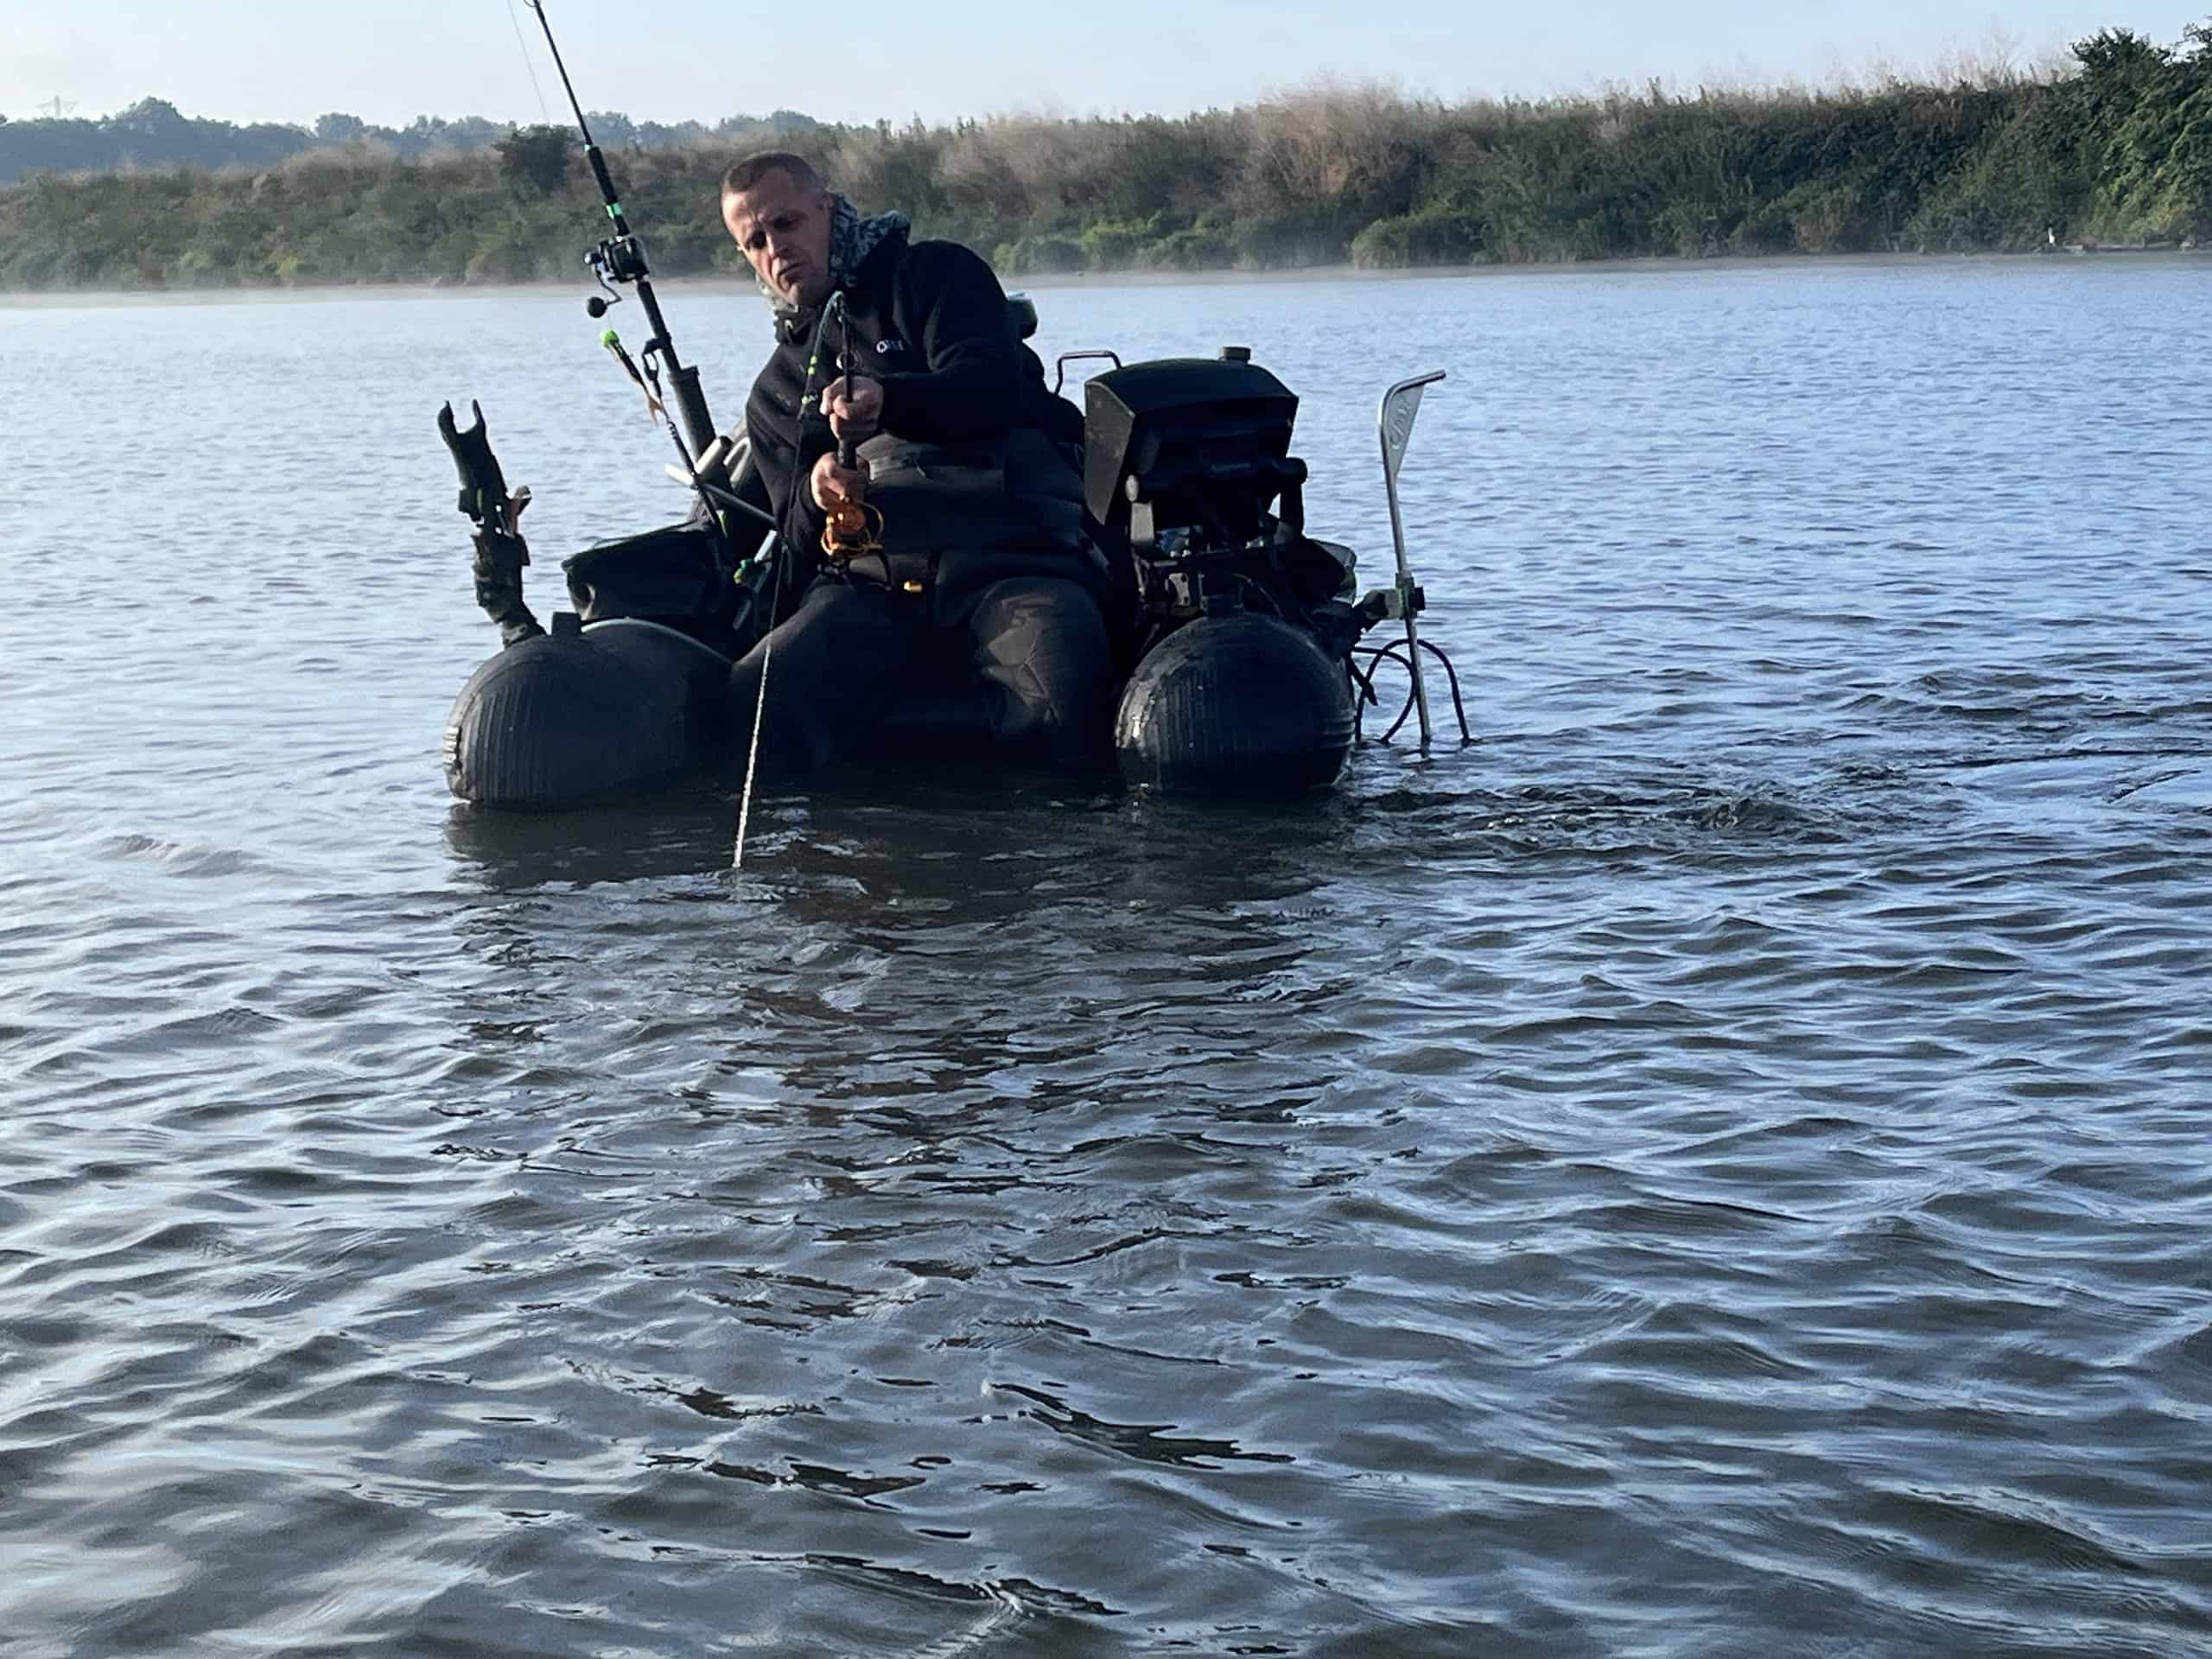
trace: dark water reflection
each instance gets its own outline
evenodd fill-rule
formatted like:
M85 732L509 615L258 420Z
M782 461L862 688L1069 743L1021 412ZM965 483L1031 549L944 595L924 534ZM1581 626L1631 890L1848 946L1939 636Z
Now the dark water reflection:
M541 561L589 531L669 511L654 435L602 385L568 296L0 312L0 363L22 407L0 482L17 602L0 615L0 1625L22 1654L408 1653L2185 1654L2212 1645L2212 1276L2207 1276L2208 658L2203 266L2150 263L1808 267L1394 283L1081 290L1046 296L1048 328L1141 353L1251 339L1301 391L1319 529L1386 548L1369 454L1381 384L1442 361L1407 481L1438 634L1455 645L1480 741L1465 753L1368 749L1335 794L1284 811L1179 808L1073 783L898 778L757 800L742 873L721 798L533 823L454 810L435 769L443 705L481 652L424 365L485 397L512 476L542 483ZM153 444L161 558L118 575L81 393L174 434L264 423L256 445ZM688 295L685 317L748 357L758 321L734 297ZM285 521L304 475L325 511Z

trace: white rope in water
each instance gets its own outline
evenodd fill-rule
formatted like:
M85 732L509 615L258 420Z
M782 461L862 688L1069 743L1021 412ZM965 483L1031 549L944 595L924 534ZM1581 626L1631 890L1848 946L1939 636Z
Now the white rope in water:
M748 751L734 849L733 873L741 871L765 705L768 671L772 661L773 629L763 637L763 657L760 677L756 694L755 715Z

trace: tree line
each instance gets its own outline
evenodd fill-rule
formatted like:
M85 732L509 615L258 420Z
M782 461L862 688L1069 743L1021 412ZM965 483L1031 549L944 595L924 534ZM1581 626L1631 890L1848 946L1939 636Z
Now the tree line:
M309 125L235 123L185 117L167 100L149 97L119 112L101 118L47 118L12 121L0 113L0 185L41 172L62 174L188 166L204 168L264 167L316 150L359 147L397 159L489 150L515 129L477 116L449 120L424 115L405 127L378 126L346 113L325 113ZM769 117L732 116L717 124L637 122L618 111L589 113L595 137L607 149L660 149L716 141L731 131L775 130L802 135L819 124L800 112L779 111Z
M2212 20L2170 47L2113 29L2076 43L2063 67L2038 75L1992 73L1809 92L1618 92L1570 99L1433 103L1373 88L1318 86L1242 107L1187 115L833 126L789 115L722 122L710 137L654 146L601 137L658 274L742 271L717 216L717 176L734 154L769 144L795 144L867 211L904 207L924 235L955 236L985 252L1006 273L1273 268L1345 263L1368 267L1783 252L2014 251L2059 244L2186 244L2212 238ZM483 151L449 148L410 156L359 137L263 165L149 167L73 177L48 172L0 190L0 286L155 288L322 283L489 283L576 276L582 244L603 220L574 135L556 127L506 129Z

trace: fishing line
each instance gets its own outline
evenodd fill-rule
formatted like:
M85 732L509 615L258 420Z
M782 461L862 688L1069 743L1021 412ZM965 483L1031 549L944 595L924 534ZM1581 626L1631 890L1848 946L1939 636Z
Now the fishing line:
M799 491L805 487L799 473L804 432L824 335L831 308L842 315L842 292L826 302L816 325L798 403L791 475L783 519L776 531L775 566L770 586L770 601L766 615L769 626L763 633L761 673L756 693L755 710L741 795L741 805L734 846L733 874L741 871L766 703L766 695L785 567L792 543L788 534L790 521L798 506Z
M761 671L756 695L756 704L741 798L741 807L734 844L733 874L741 872L760 735L762 728L769 671L772 658L773 626L763 636ZM779 557L778 575L772 586L773 593L779 598L781 561ZM772 598L769 614L772 624L774 604Z
M506 0L510 16L541 113L543 124L548 125L555 124L534 69L526 37L515 9L514 0Z

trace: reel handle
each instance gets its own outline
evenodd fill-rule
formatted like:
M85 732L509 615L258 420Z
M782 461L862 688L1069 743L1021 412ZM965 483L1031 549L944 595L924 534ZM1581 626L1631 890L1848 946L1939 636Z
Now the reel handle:
M861 501L843 500L827 510L820 543L823 555L833 565L842 565L856 556L881 552L882 516L878 510Z

